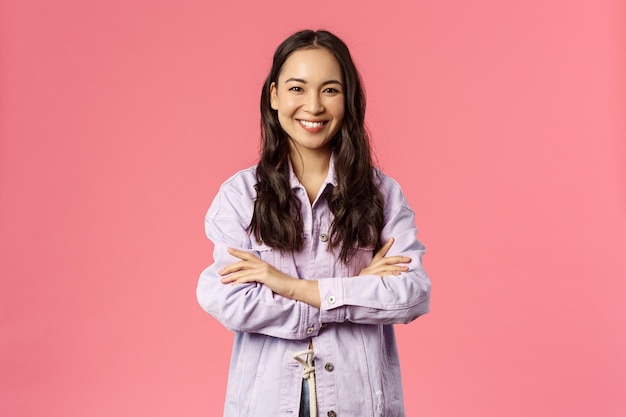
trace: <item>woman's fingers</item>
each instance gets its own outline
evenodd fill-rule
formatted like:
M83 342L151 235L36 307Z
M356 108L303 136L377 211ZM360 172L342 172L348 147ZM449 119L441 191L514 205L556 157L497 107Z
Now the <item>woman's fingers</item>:
M218 274L223 276L244 270L248 270L257 267L257 265L255 262L247 261L240 261L228 265L219 270Z
M380 259L384 258L387 253L393 244L394 243L394 239L392 236L377 252L374 256L372 262L375 262Z
M410 258L403 256L394 256L392 257L388 257L380 259L371 263L366 269L369 270L374 270L378 271L381 270L385 270L390 267L395 266L404 268L408 271L408 266L404 266L400 264L407 264L411 262Z
M221 279L220 281L224 284L232 283L236 281L237 279L237 278L236 274L230 274L222 278Z
M391 265L396 264L409 263L411 262L411 258L403 256L393 256L391 257L386 257L375 262L372 262L372 265Z
M262 261L257 257L255 255L248 252L232 248L229 248L228 251L231 255L241 259L241 261L232 263L224 267L218 271L218 275L225 275L233 273L244 269L248 269L256 267Z
M222 276L221 282L225 284L231 284L255 282L263 283L275 276L278 271L252 253L237 249L229 248L228 251L231 255L242 260L227 265L218 271L218 275Z
M240 271L242 272L233 273L228 275L221 279L222 284L234 284L251 282L255 281L252 274L247 271Z
M259 258L253 254L252 253L237 249L233 248L228 248L229 255L230 254L242 260L252 261L254 260L258 260Z
M230 279L226 281L222 280L222 283L227 284L240 284L244 283L253 282L255 281L251 276L247 275L243 275L241 276L237 276L229 277Z
M393 275L398 275L402 272L408 271L409 267L405 264L411 263L411 258L404 256L400 256L396 256L373 258L369 266L362 270L359 275L376 275L380 276ZM390 239L377 254L377 256L382 253L386 253L393 242Z
M366 269L371 273L378 275L383 274L389 274L397 272L402 272L410 270L407 265L403 265L398 263L392 264L380 264L372 266Z

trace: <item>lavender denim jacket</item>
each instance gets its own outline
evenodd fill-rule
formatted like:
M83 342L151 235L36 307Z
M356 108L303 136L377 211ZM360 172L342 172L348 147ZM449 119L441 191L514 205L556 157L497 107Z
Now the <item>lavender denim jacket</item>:
M302 379L302 365L293 358L293 353L307 349L312 338L315 354L318 415L332 417L405 417L398 353L392 324L408 323L429 311L430 282L422 267L421 258L426 248L417 240L413 212L407 203L398 184L377 169L376 174L385 202L385 225L380 237L383 243L393 236L395 241L387 256L402 255L412 258L408 271L396 276L357 275L373 258L372 248L360 248L347 265L339 260L338 251L327 251L332 216L324 196L329 187L336 186L332 161L326 183L314 203L310 204L304 188L292 172L290 180L293 191L301 201L305 240L301 251L282 253L256 241L246 231L251 219L255 196L255 167L240 171L222 185L205 218L206 235L214 244L214 263L202 272L197 289L197 297L201 307L234 333L234 337L224 413L224 417L297 417ZM237 260L226 252L229 246L250 251L290 276L318 281L322 303L320 309L277 295L261 284L253 283L233 286L221 284L217 270Z

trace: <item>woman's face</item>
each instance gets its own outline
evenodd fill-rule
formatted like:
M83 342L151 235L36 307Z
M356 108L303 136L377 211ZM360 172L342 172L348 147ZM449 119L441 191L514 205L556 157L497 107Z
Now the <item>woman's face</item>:
M344 115L344 90L342 72L339 64L331 52L324 48L296 50L287 59L283 65L277 81L271 85L271 107L277 111L280 125L291 139L289 147L297 147L301 152L312 151L328 151L330 141L340 128Z

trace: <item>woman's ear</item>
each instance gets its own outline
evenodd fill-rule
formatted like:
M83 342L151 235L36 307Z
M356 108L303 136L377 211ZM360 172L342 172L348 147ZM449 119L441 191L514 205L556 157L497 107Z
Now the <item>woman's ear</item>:
M278 100L276 88L276 83L272 82L270 86L270 104L272 109L274 110L278 110Z

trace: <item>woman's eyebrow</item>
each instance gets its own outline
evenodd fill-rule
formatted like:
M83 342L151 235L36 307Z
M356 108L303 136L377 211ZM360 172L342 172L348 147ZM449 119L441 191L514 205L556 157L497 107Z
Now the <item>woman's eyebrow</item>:
M285 83L290 82L298 82L303 84L307 84L307 81L303 79L297 78L293 78L293 77L286 80L285 79ZM321 84L322 86L330 84L338 84L342 86L344 85L339 81L337 80L328 80L326 81L325 81Z

